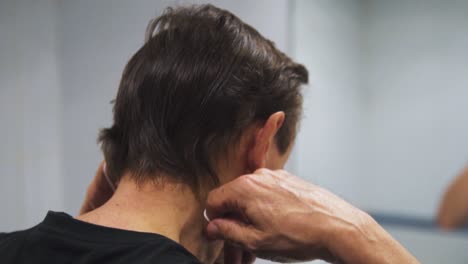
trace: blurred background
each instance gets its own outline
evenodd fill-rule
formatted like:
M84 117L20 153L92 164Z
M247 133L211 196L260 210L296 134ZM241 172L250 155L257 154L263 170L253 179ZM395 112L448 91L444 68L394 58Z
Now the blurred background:
M73 215L77 213L86 189L102 157L96 141L98 130L111 124L111 101L115 96L122 71L130 56L142 45L147 22L172 4L211 3L231 11L276 43L279 48L307 66L312 83L305 89L305 116L288 169L298 175L331 190L373 215L423 263L466 263L468 259L468 232L464 229L452 232L443 232L434 225L440 198L448 185L468 163L468 1L446 0L239 0L198 1L112 0L91 1L25 0L0 0L0 231L9 231L28 227L40 222L48 210L65 211Z

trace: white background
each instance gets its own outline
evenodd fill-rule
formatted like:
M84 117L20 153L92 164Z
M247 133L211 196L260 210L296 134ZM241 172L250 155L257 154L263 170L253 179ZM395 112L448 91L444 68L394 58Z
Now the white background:
M297 1L293 18L294 40L293 51L296 58L304 61L310 72L312 81L306 99L306 116L297 146L299 160L297 167L300 174L331 189L370 211L381 211L432 218L435 214L441 193L449 182L468 162L468 18L465 12L468 8L468 2L456 1L415 0L407 1L357 1L317 0L313 1Z

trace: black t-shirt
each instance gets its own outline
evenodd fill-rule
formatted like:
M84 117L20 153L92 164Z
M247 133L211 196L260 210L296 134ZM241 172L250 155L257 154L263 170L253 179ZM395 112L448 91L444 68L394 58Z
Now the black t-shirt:
M58 263L89 264L93 263L100 264L112 263L117 264L126 264L130 263L147 264L179 263L184 264L201 264L194 256L179 244L161 235L123 230L95 225L77 220L64 213L49 212L43 222L30 229L11 233L0 233L0 264L45 263L51 264Z

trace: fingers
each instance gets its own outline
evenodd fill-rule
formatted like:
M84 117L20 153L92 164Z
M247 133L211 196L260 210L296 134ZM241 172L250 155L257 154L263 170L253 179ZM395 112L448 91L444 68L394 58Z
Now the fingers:
M226 214L234 214L238 216L242 216L244 208L248 201L246 197L248 187L245 183L246 179L242 178L246 176L241 176L241 177L216 189L212 190L209 194L207 199L206 210L207 215L209 219L213 219L221 217L226 216Z
M207 227L206 231L206 235L211 239L219 239L224 240L233 245L236 245L245 249L252 251L256 250L260 236L259 231L239 220L226 218L216 219L210 222Z
M209 194L207 199L206 210L208 218L213 219L226 216L226 214L234 214L235 216L244 220L248 220L246 217L245 211L252 200L258 198L259 192L259 185L262 185L262 177L270 176L268 177L273 178L273 171L263 168L261 169L257 169L254 173L241 176L233 181L219 187L219 188L212 190Z

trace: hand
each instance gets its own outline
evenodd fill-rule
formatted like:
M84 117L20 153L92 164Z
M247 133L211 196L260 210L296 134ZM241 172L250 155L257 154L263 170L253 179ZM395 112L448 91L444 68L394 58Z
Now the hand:
M301 261L321 259L331 262L356 263L419 263L412 256L374 221L370 216L329 192L317 186L308 183L284 171L273 171L266 169L260 169L251 174L245 175L210 192L207 202L207 213L211 220L207 227L207 235L214 239L221 239L253 253L262 258L278 261Z
M88 187L86 193L85 198L79 213L81 215L88 212L93 210L99 207L109 200L113 194L115 190L115 184L107 176L105 172L105 167L106 165L104 161L102 161L97 169L96 174L93 180Z

